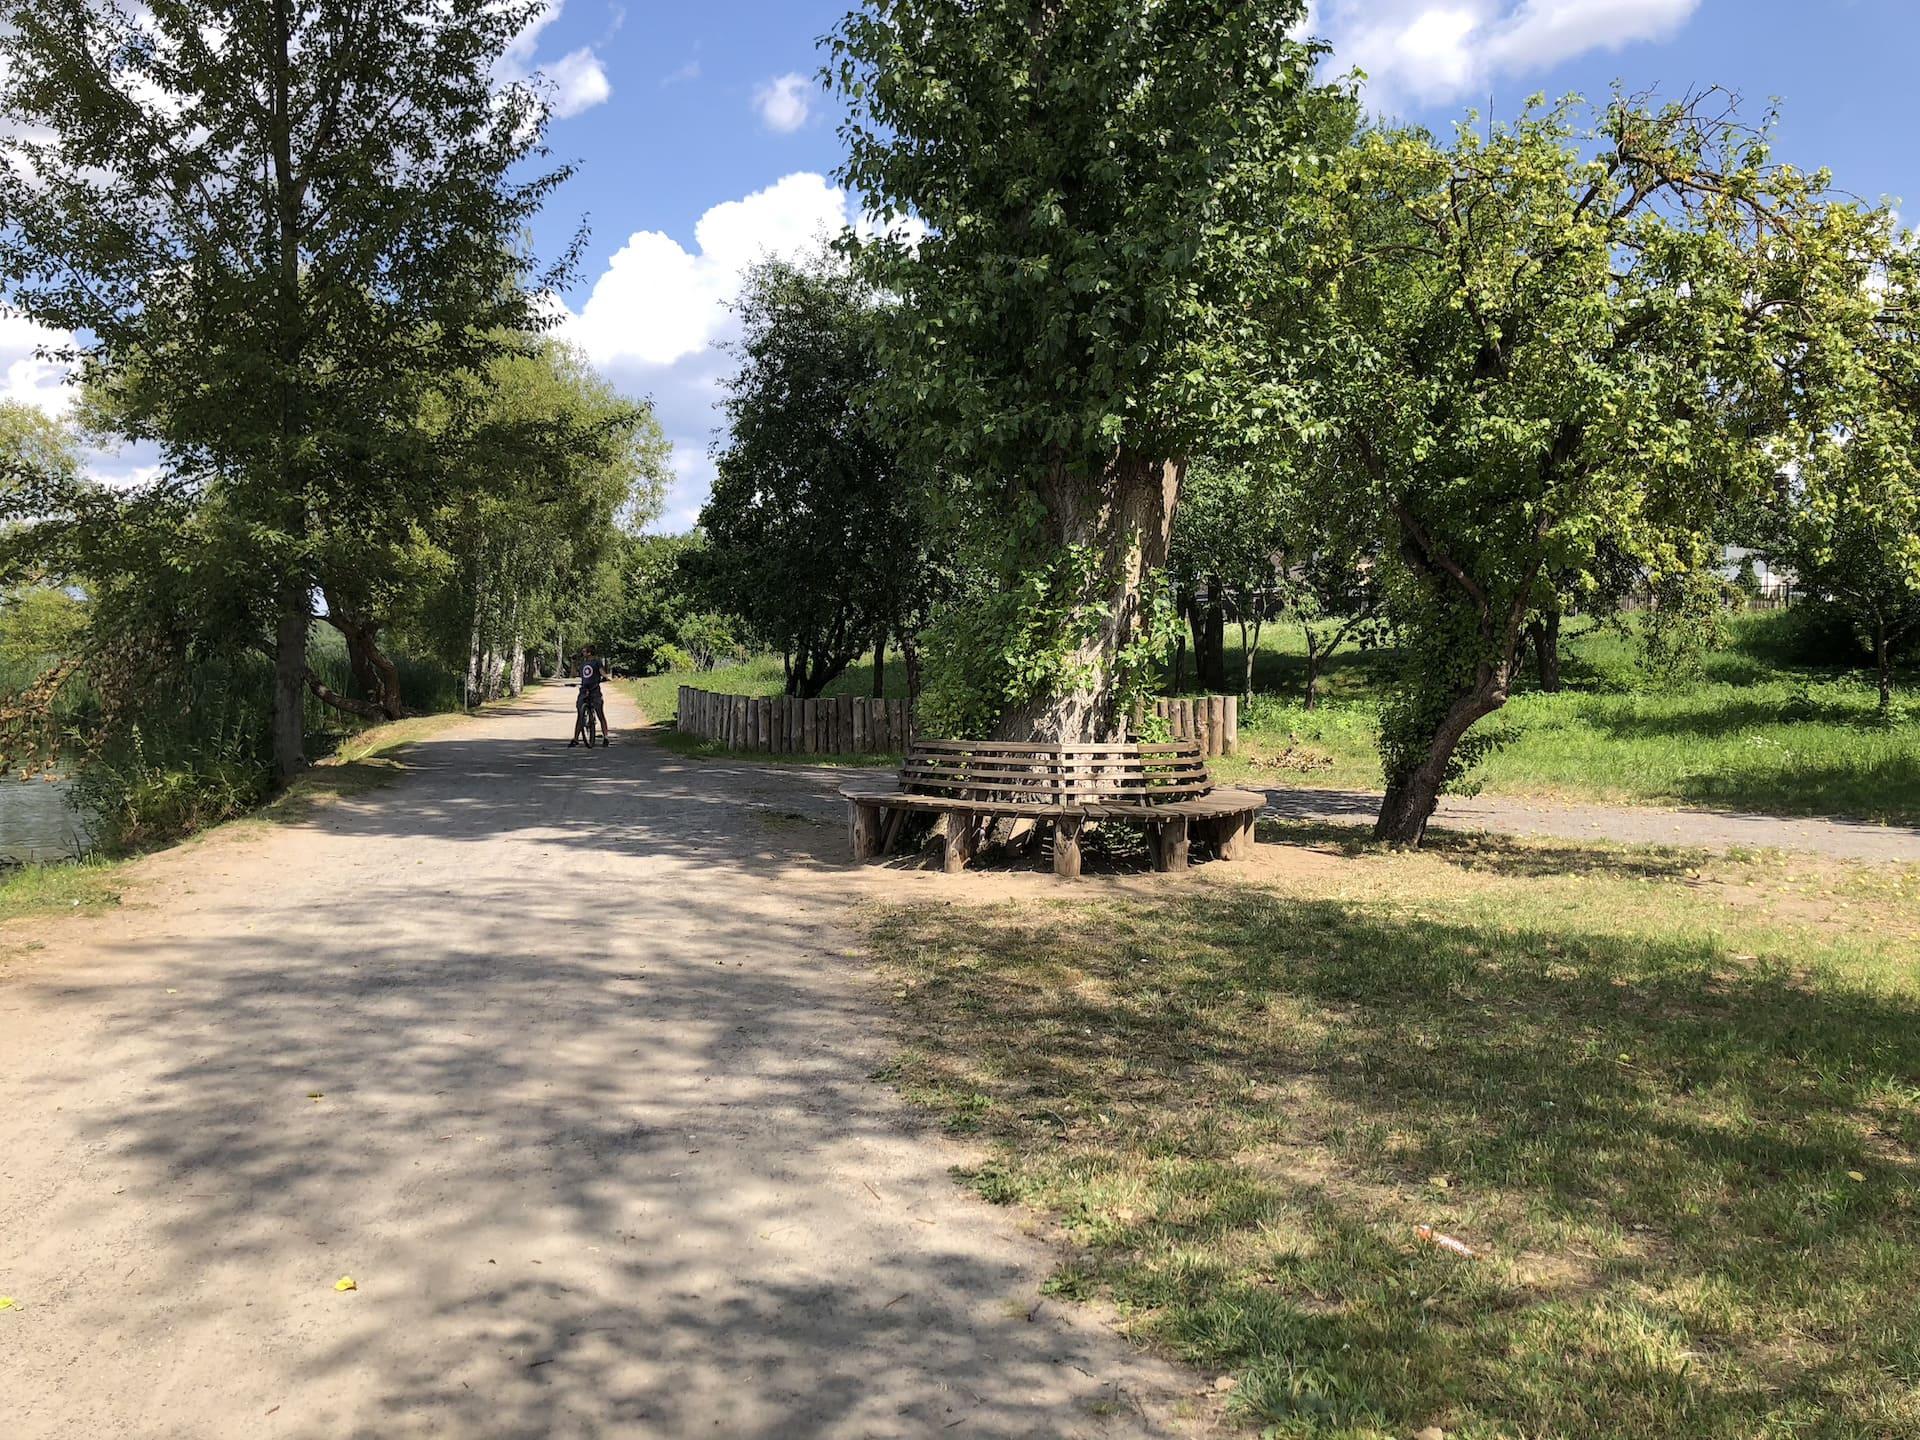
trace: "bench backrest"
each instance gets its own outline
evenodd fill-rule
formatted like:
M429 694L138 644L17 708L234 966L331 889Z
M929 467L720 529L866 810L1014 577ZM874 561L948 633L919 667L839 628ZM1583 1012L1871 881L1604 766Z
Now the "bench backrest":
M1087 803L1129 801L1151 804L1195 799L1208 793L1213 786L1197 742L1074 744L925 740L913 743L907 750L899 781L904 791L972 801L1066 807Z

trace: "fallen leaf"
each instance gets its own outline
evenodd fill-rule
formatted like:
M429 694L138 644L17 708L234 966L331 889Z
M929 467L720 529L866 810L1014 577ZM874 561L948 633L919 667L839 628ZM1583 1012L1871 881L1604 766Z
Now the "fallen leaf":
M13 1297L7 1296L0 1296L0 1311L17 1309L17 1303Z
M1847 1177L1851 1180L1857 1183L1864 1183L1867 1177L1862 1172L1855 1170L1848 1170Z
M1429 1183L1433 1189L1445 1191L1450 1188L1450 1181L1446 1175L1436 1175L1431 1177Z
M334 1289L338 1292L357 1291L357 1282L350 1276L342 1276L335 1284Z

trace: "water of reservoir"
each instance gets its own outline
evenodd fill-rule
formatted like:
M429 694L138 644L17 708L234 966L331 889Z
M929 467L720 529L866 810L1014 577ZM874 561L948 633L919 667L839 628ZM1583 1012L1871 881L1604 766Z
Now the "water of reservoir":
M81 818L67 801L68 786L63 783L23 782L11 777L0 777L0 861L50 861L75 857L87 847Z

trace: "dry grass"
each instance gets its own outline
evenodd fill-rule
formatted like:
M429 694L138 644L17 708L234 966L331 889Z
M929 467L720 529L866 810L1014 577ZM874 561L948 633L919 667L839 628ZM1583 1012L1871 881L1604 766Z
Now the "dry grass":
M891 907L873 915L873 946L911 1036L890 1074L910 1097L991 1143L991 1159L967 1177L986 1196L1056 1216L1075 1246L1052 1288L1114 1299L1142 1331L1195 1364L1234 1375L1233 1405L1274 1436L1402 1436L1432 1423L1459 1437L1908 1436L1920 1425L1920 870L1780 858L1462 838L1424 855L1394 855L1305 829L1264 850L1252 883L1217 873L1155 895L982 908ZM1417 1225L1460 1238L1478 1253L1466 1260L1421 1240Z

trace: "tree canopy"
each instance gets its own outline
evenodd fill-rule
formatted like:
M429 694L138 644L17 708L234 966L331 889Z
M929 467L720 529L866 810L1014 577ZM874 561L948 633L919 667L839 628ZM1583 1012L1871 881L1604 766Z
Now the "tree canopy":
M170 483L218 510L217 535L243 538L224 583L259 593L276 650L275 763L283 777L302 764L302 688L322 526L392 536L399 522L430 509L441 475L431 438L419 423L431 397L457 398L461 379L541 325L521 233L565 169L539 165L544 102L528 88L497 83L497 62L538 5L487 0L275 0L239 8L194 0L153 7L55 0L14 11L0 43L0 280L6 302L41 324L76 334L75 355L88 382L111 391L121 432L159 444Z
M877 400L909 458L929 472L951 476L980 588L935 629L949 690L932 718L941 727L1081 739L1114 731L1164 640L1167 605L1156 589L1187 457L1224 429L1252 439L1281 424L1285 393L1246 384L1245 350L1262 338L1240 295L1243 284L1280 254L1279 198L1300 155L1343 107L1312 87L1316 48L1292 37L1305 6L1292 0L1188 0L1144 6L1129 0L872 0L831 35L830 77L851 104L842 177L878 215L875 235L854 248L864 274L889 298Z
M1384 710L1382 744L1388 791L1378 830L1388 840L1417 843L1438 796L1489 743L1468 732L1507 700L1528 615L1578 594L1621 551L1652 581L1698 571L1718 559L1708 541L1724 496L1763 488L1774 465L1768 441L1795 424L1782 359L1798 352L1818 319L1805 291L1805 256L1830 248L1824 180L1772 162L1767 136L1705 98L1655 109L1620 100L1603 110L1590 142L1570 105L1530 109L1518 122L1482 133L1463 124L1449 146L1419 131L1370 131L1318 175L1300 218L1307 239L1294 296L1308 315L1286 314L1282 333L1308 340L1275 348L1300 378L1338 478L1386 544L1388 603L1406 654L1406 671Z

